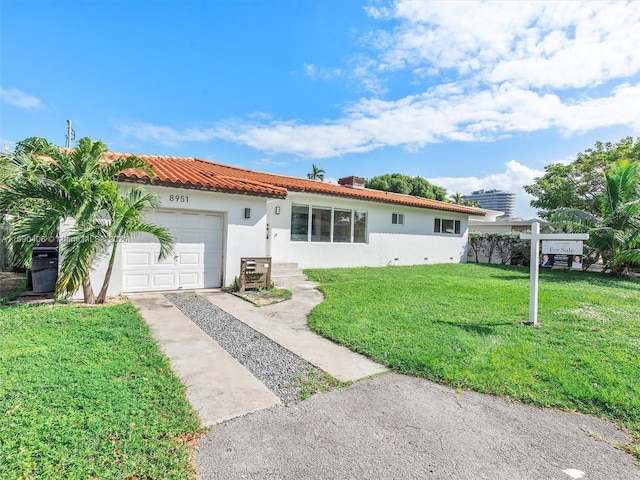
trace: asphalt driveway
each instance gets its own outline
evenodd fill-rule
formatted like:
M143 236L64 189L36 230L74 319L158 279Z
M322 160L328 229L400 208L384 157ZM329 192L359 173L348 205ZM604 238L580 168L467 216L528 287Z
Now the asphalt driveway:
M348 388L315 395L309 400L285 407L280 406L238 418L217 426L201 441L196 454L197 469L201 479L467 479L521 479L568 480L573 478L630 480L640 478L640 472L632 456L611 446L613 442L627 442L628 438L610 423L585 415L568 413L511 403L495 397L466 391L462 392L421 379L395 374L385 374L378 377L361 381Z

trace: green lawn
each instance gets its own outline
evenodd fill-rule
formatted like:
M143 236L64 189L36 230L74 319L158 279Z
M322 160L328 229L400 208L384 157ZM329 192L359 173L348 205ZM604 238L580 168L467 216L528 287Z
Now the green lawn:
M529 268L463 264L406 267L306 270L309 278L319 283L327 299L312 311L308 324L317 332L368 356L398 371L469 389L498 395L539 405L595 414L618 422L628 428L637 439L631 449L640 456L640 283L572 271L543 271L540 276L539 313L540 328L524 326L519 323L528 319Z
M129 304L112 306L90 307L67 306L0 307L0 479L58 478L63 479L187 479L193 477L189 442L200 434L199 420L184 396L184 388L170 370L167 359L162 355L137 311Z

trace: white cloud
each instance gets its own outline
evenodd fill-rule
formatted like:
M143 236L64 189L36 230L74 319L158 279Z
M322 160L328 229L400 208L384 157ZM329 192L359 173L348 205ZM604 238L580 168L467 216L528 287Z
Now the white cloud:
M290 153L306 157L323 158L370 151L387 146L401 147L411 151L418 150L428 144L449 141L486 141L506 137L519 132L532 132L555 128L568 134L614 125L625 125L640 132L640 110L629 107L640 104L640 84L616 87L610 96L566 101L551 93L544 94L507 85L490 90L469 92L457 85L442 85L420 95L409 96L396 101L364 99L345 108L343 118L322 124L307 124L296 122L247 123L234 122L217 129L216 136L251 146L257 149L274 153Z
M143 140L154 140L163 145L172 146L185 142L204 142L216 139L223 139L251 146L255 149L272 153L288 153L311 158L328 158L350 153L368 152L383 147L400 147L414 152L429 144L450 141L488 141L506 137L521 132L532 132L556 128L566 135L614 125L625 125L640 133L640 110L629 106L640 105L640 84L616 86L609 96L564 101L554 93L539 93L506 84L491 90L469 91L461 84L441 85L422 94L410 96L394 101L375 99L364 99L346 107L340 119L319 124L275 121L230 121L221 123L212 128L176 130L172 127L142 123L117 127L122 133Z
M8 104L18 108L26 109L30 109L43 106L43 102L38 98L28 94L16 88L5 89L0 87L0 98Z
M526 87L576 88L596 85L610 80L632 76L640 70L640 2L468 2L418 2L411 0L401 0L396 3L393 15L400 23L393 32L393 43L380 51L380 62L393 69L421 69L428 67L435 71L454 69L460 75L473 77L488 84L510 82Z
M428 144L443 142L493 141L517 134L555 129L566 136L610 126L624 126L636 132L640 130L640 69L640 2L426 2L399 0L389 6L377 6L364 9L372 18L393 21L380 24L396 26L363 35L363 41L377 53L376 57L361 55L353 57L350 73L337 69L322 69L311 63L304 65L305 74L311 78L330 78L337 74L347 76L377 97L364 98L344 105L340 117L317 123L275 120L266 113L252 114L245 121L233 120L220 122L211 128L177 130L172 127L142 123L119 128L123 133L145 140L154 140L165 145L222 139L243 144L268 153L287 153L303 157L320 158L367 152L386 147L397 147L416 152ZM391 98L384 80L390 71L404 69L410 74L418 86L425 80L432 86L403 97Z
M476 190L482 190L496 189L516 194L516 204L515 215L526 219L536 217L536 210L532 208L528 205L533 198L523 190L523 186L532 184L535 178L543 175L544 171L533 169L522 164L514 160L510 160L505 165L505 171L500 173L490 174L484 177L448 177L428 178L427 180L432 183L446 189L449 194L453 194L457 192L464 194L468 194Z

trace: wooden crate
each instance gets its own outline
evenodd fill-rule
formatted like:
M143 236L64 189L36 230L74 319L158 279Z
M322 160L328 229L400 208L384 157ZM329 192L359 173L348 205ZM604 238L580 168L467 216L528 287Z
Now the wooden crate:
M239 291L243 292L248 289L250 290L261 289L269 289L271 285L271 257L241 257L241 264Z

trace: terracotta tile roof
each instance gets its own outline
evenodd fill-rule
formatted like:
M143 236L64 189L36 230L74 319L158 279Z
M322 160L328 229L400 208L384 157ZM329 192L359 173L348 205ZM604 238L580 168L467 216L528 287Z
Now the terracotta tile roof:
M123 181L168 185L184 188L189 188L281 198L285 198L288 191L302 192L356 199L474 215L485 216L485 210L413 196L368 189L351 188L346 186L301 178L260 172L221 164L190 157L178 157L154 155L135 155L152 165L156 176L152 180L145 173L137 171L126 171L118 179ZM110 152L104 155L106 159L132 155Z
M229 193L254 195L281 198L286 198L287 192L285 188L264 183L247 178L243 178L237 175L229 175L214 168L214 163L190 157L180 157L153 155L135 155L152 166L155 175L152 179L146 172L134 170L128 170L119 176L119 181L138 182L173 186L181 188L189 188ZM132 154L109 152L102 157L106 160Z

